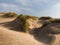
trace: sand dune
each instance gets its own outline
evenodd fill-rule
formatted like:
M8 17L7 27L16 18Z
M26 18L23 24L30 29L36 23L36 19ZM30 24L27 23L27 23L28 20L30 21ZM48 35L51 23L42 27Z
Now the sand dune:
M41 45L43 44L39 42L34 39L33 36L30 35L25 33L19 32L18 32L11 30L8 28L4 26L3 25L2 27L3 23L10 22L16 18L5 18L1 16L3 15L0 15L0 45Z
M41 29L39 29L39 33L36 35L32 35L20 32L15 31L10 29L11 27L10 28L8 27L12 24L8 23L10 24L5 27L4 24L6 25L7 22L10 22L14 20L16 18L4 18L2 13L0 16L0 45L60 45L60 33L59 35L60 31L60 24L58 23L51 24ZM54 41L51 40L54 38ZM50 33L52 35L47 34ZM58 32L59 32L59 33L58 34ZM51 44L51 42L52 42L52 43Z

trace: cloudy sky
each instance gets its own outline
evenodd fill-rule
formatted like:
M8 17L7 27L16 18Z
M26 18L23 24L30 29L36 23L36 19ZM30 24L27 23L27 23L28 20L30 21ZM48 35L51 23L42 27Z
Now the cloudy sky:
M60 0L0 0L0 12L15 12L19 14L29 14L35 16L48 16L60 18Z

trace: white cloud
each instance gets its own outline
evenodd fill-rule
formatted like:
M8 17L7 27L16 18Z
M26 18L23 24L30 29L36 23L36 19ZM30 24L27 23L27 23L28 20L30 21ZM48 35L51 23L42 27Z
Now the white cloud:
M19 3L20 3L25 6L32 6L34 4L32 3L37 4L41 4L43 2L44 3L48 3L49 0L14 0Z
M32 1L30 0L14 0L19 3L20 3L25 6L28 5L30 5L28 4Z
M49 8L49 9L38 12L37 13L36 15L46 16L50 16L56 18L60 18L60 3L56 3L58 4L55 4Z
M7 12L12 12L21 13L21 11L26 11L31 12L34 11L30 8L26 7L21 7L14 4L10 4L4 3L0 3L0 11Z
M8 11L15 12L19 12L19 7L17 5L13 4L1 3L0 4L0 9L2 9L4 11Z
M53 6L56 8L60 8L60 3L58 3Z
M43 2L46 3L50 0L31 0L35 2L41 2L39 3Z
M24 7L20 8L21 10L32 11L34 11L30 8L22 8Z
M30 1L28 0L21 0L19 1L23 4L21 5L28 5Z

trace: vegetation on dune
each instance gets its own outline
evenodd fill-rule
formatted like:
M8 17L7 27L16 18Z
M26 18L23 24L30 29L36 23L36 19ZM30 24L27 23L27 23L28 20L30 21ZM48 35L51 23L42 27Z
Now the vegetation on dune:
M39 19L48 20L53 18L48 16L46 16L48 17L44 16L39 18Z
M38 18L34 16L25 15L21 14L14 20L18 20L17 21L19 24L20 29L19 27L20 31L27 32L29 32L30 28L29 30L29 27L30 26L27 20L29 19L33 19L34 20Z
M46 17L47 16L43 17L45 16L39 18L41 21L41 19L44 20L44 23L42 27L41 28L46 26L52 23L60 23L60 19L56 18L48 17L50 16Z
M18 15L16 13L12 12L7 12L9 13L5 13L4 16L7 17L16 17Z
M52 23L60 23L60 19L56 18L46 17L42 17L38 19L43 19L44 21L43 26L40 28L42 28Z
M43 17L45 16L38 18L40 19L47 20L51 23L60 23L60 19L56 18L48 17L50 16L46 17L47 16Z
M52 23L48 21L47 21L46 20L41 28L47 26L48 25Z
M51 19L50 22L53 23L60 23L60 19Z

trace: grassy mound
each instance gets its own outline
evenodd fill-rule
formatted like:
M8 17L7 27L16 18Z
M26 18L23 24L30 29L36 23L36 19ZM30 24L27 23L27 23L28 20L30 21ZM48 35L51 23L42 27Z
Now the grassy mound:
M28 33L30 29L29 28L30 25L29 24L27 20L32 19L34 20L38 18L34 16L25 15L21 14L14 20L15 22L15 23L18 27L17 26L18 30L19 30L23 32L27 32Z

